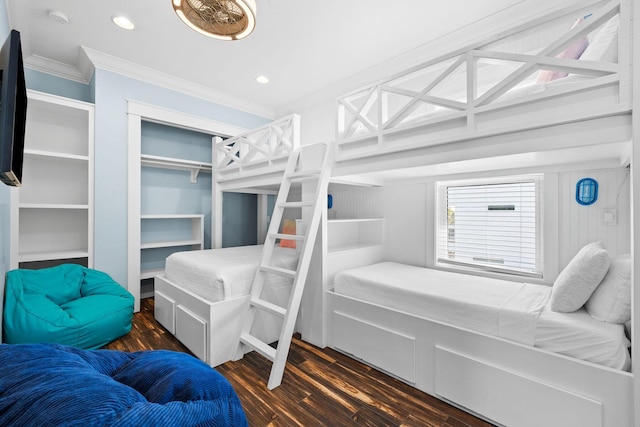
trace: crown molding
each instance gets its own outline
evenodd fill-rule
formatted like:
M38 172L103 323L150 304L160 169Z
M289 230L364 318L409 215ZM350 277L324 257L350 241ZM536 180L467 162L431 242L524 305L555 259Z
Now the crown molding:
M63 63L39 56L35 55L32 55L24 59L24 66L34 70L53 75L69 80L75 81L80 83L87 84L88 82L84 74L77 68L64 63Z
M275 117L274 109L200 85L189 82L183 79L106 54L81 45L82 51L86 59L81 60L82 71L88 82L95 68L102 69L166 88L195 97L270 119Z

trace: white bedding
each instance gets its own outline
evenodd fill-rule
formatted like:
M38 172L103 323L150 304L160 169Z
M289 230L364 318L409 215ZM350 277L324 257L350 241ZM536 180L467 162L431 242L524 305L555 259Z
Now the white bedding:
M165 276L169 281L210 301L215 302L249 294L257 266L261 258L263 246L259 245L244 246L196 251L177 252L168 257L165 264ZM270 265L295 270L299 255L296 249L284 248L275 246ZM264 290L272 289L291 285L291 279L279 275L265 274Z
M597 321L582 309L574 313L554 313L547 307L552 287L493 279L412 266L391 262L383 262L376 264L340 272L335 276L334 289L336 293L348 296L457 327L500 337L618 369L628 370L630 365L629 343L625 336L623 326Z

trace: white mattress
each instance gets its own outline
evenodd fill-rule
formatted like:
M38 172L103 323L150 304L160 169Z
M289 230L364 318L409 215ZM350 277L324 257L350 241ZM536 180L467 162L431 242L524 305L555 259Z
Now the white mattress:
M208 250L179 252L171 254L167 259L165 265L165 276L169 281L210 301L215 302L249 294L257 266L261 258L263 246L259 245L243 246ZM270 265L295 270L298 262L298 253L296 249L275 246ZM291 285L292 279L273 274L265 274L264 290L274 289L279 287Z
M335 277L334 292L450 325L508 339L584 360L619 369L628 370L630 366L629 343L625 336L623 325L610 324L593 319L584 309L574 313L556 313L547 308L551 290L548 286L520 283L424 268L391 262L384 262L338 273Z

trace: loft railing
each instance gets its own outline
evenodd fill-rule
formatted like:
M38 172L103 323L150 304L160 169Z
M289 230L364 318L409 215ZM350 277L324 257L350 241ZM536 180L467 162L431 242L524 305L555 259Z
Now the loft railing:
M292 114L268 124L227 139L215 143L215 157L214 162L219 180L260 173L265 171L276 172L280 169L284 170L289 154L300 147L300 119L298 115Z
M586 41L590 43L592 53L596 52L595 38L599 33L609 31L619 22L620 0L591 4L578 10L531 23L487 44L457 51L448 56L436 59L378 84L350 93L338 99L337 144L344 146L373 138L416 127L440 124L444 122L455 122L458 127L475 130L477 115L530 101L603 86L620 85L622 67L618 60L618 46L628 46L617 41L619 27L615 27L616 42L599 57L589 60L574 59L566 56L569 50ZM552 72L563 73L568 76L545 81ZM621 88L618 103L625 102L623 90Z

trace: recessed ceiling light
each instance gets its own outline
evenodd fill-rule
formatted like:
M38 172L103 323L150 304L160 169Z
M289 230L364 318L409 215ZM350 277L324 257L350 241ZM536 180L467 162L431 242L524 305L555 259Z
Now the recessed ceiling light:
M264 84L266 84L270 81L269 80L266 76L261 75L255 78L258 83Z
M114 16L113 15L112 20L118 27L128 30L133 30L135 27L134 23L126 17L124 16Z

